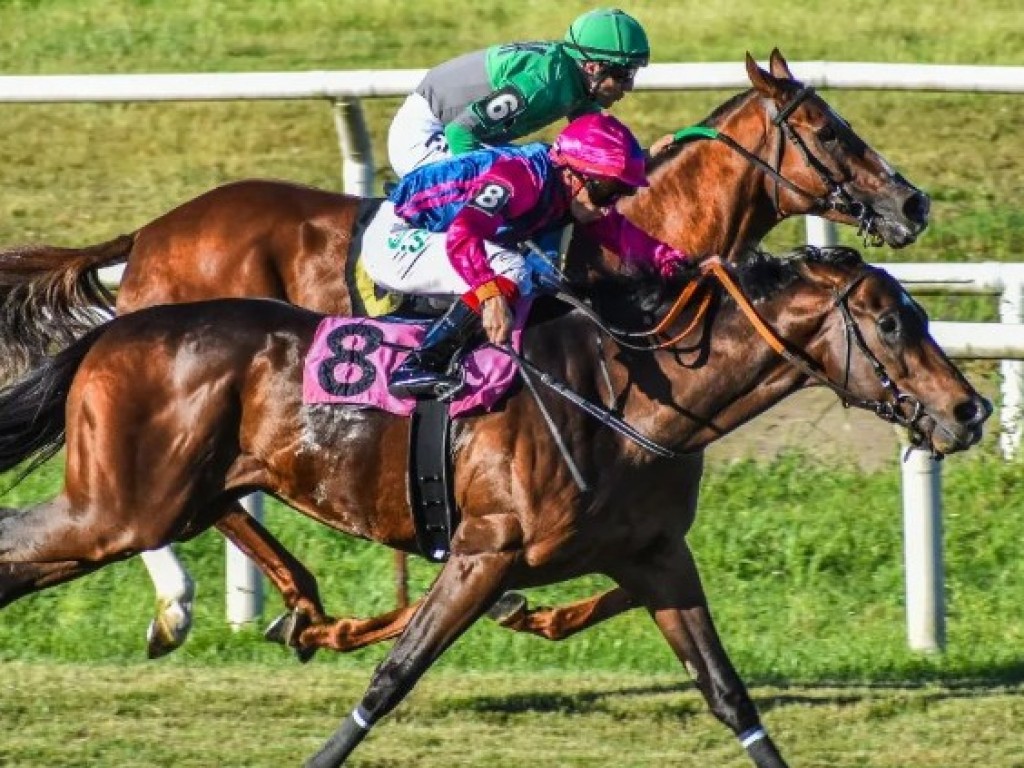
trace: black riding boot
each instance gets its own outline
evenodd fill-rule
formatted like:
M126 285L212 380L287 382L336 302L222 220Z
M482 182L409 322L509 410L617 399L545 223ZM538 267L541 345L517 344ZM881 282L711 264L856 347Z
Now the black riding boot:
M398 397L444 397L453 394L462 384L461 377L450 370L453 357L459 352L472 334L480 328L479 317L463 300L458 299L447 312L429 328L419 348L412 352L390 376L388 388L392 395Z

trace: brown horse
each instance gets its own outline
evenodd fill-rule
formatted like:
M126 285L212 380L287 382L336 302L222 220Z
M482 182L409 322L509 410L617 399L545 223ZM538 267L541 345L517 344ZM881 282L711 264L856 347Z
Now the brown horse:
M127 261L116 304L119 314L151 305L227 297L274 297L324 313L347 314L362 307L349 293L345 275L361 200L348 196L279 182L245 181L211 190L130 234L90 248L23 247L0 253L0 340L7 360L27 360L42 350L68 343L98 316L85 310L105 304L98 268ZM759 68L748 54L747 69L753 88L720 106L703 123L718 132L718 139L681 141L651 164L651 188L621 204L628 216L664 241L697 255L717 254L731 261L759 242L781 219L814 212L836 221L859 226L867 235L899 248L912 242L927 224L929 199L904 179L814 92L795 80L777 49L771 55L771 73ZM280 547L240 510L221 528L242 550L251 553L279 588L291 591L312 578L287 567L272 554ZM596 262L594 244L575 240L568 261L579 264ZM184 640L187 624L174 636L157 635L155 654L171 650ZM533 628L549 636L552 631L542 617L535 617ZM166 625L159 615L154 625Z
M975 444L991 409L930 338L924 313L886 272L865 265L854 250L808 251L787 261L762 256L735 271L748 300L724 296L712 282L710 307L697 323L686 311L673 324L682 334L676 349L636 351L613 339L601 344L586 312L548 313L524 332L523 356L591 399L611 399L621 417L658 450L649 450L561 399L518 390L499 411L459 421L453 444L455 494L463 516L446 562L356 708L309 765L339 766L378 721L396 706L435 660L508 589L541 585L592 573L607 574L648 611L720 720L732 729L759 768L786 766L717 635L685 535L695 516L703 448L804 385L823 382L849 401L909 427L919 444L945 454ZM27 509L0 511L0 605L153 547L193 537L230 514L238 497L255 489L270 492L304 514L343 532L411 552L416 546L404 491L408 421L382 412L302 405L302 361L322 316L281 302L221 300L140 310L95 330L0 394L0 471L67 446L65 487L57 498ZM594 300L619 327L636 328L645 305L616 285L609 292L597 285ZM583 493L572 477L566 455L587 479L592 490ZM555 425L549 432L540 402Z

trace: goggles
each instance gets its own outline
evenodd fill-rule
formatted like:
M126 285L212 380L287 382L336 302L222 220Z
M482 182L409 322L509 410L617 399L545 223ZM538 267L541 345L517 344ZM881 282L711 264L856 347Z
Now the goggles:
M611 78L620 82L629 83L633 82L639 70L638 66L628 66L612 63L608 63L603 65L601 72L603 77Z
M637 192L636 188L613 179L602 179L583 177L583 183L588 192L590 200L595 206L603 208L612 206L624 197L631 196Z

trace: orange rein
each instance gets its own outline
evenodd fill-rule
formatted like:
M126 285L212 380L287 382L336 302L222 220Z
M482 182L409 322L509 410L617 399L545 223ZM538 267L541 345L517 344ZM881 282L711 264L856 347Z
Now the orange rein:
M779 354L788 358L789 352L773 330L763 321L729 271L719 258L711 257L700 264L700 279L688 283L663 318L652 329L637 335L646 336L655 336L663 334L687 307L708 276L715 277L732 297L762 338ZM705 292L693 317L685 329L670 339L659 343L650 348L657 350L670 348L688 335L699 323L706 313L711 301L711 292Z

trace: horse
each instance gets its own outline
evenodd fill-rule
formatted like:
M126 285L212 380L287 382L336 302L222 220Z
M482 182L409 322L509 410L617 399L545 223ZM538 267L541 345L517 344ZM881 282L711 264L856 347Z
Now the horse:
M189 201L127 235L86 248L28 246L0 251L0 339L6 360L26 362L41 351L67 344L115 307L98 277L99 268L126 262L115 309L121 314L152 305L228 297L276 297L315 311L339 315L366 312L365 301L347 285L363 202L355 197L282 182L249 180L221 186ZM626 215L660 239L699 258L713 254L732 262L760 242L773 227L791 215L816 214L859 228L869 240L900 249L912 243L927 226L930 200L863 140L818 94L794 78L782 53L774 49L766 72L747 53L746 70L753 88L726 101L702 122L700 130L683 133L673 147L651 160L649 171L651 187L619 204ZM241 508L222 531L243 551L251 553L271 580L289 590L312 577L287 568L272 554L278 547L262 527L245 519ZM161 655L181 645L190 627L190 612L164 599L151 626L150 656ZM580 236L571 241L568 264L605 264L614 271L616 260Z
M785 260L764 255L736 268L712 262L698 283L711 299L670 314L664 329L676 338L650 349L616 334L601 343L587 307L544 312L524 330L520 357L527 370L540 369L589 400L609 400L621 421L617 431L568 400L520 387L496 410L459 420L453 428L454 495L463 515L447 559L357 705L307 765L322 768L341 765L380 719L393 710L438 657L506 592L596 573L607 575L650 614L717 718L733 731L757 768L787 766L721 643L685 536L695 517L704 447L806 385L828 385L845 401L907 427L917 445L941 455L967 449L978 441L991 408L941 350L929 333L926 314L888 273L864 263L853 249L806 249ZM148 549L191 538L230 515L240 496L262 489L307 516L342 532L410 552L417 544L404 493L409 421L382 411L302 404L303 359L324 316L280 301L232 299L149 308L118 317L95 329L0 393L0 471L43 461L66 444L65 484L58 497L25 509L0 510L0 606ZM600 281L594 295L602 317L617 327L634 331L665 306ZM589 491L576 484L570 464L586 478Z

